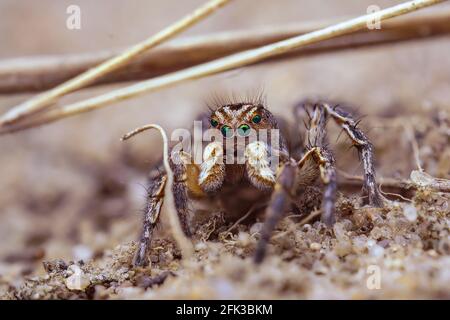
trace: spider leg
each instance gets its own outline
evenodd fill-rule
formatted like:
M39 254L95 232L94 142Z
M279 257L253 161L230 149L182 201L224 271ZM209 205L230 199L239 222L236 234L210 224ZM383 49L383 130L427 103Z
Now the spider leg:
M266 211L266 218L261 233L261 237L257 245L254 257L254 262L258 264L262 262L266 253L267 244L269 243L271 235L277 224L284 214L287 204L290 200L289 194L294 185L295 172L296 168L292 163L288 162L280 167L272 195L271 194L271 199Z
M146 207L144 213L143 229L139 240L138 247L134 260L134 266L142 266L146 264L147 251L149 247L155 225L157 224L164 198L164 188L166 183L167 177L166 173L159 170L154 170L151 174L149 181L149 186L147 190L148 194Z
M267 144L262 141L254 141L247 145L244 153L245 157L245 165L247 177L252 185L261 190L273 190L271 196L266 212L266 218L261 233L261 237L257 245L254 257L254 262L258 264L262 262L265 256L267 245L270 240L271 235L278 222L283 216L287 205L290 201L290 193L294 184L295 174L295 163L286 159L288 153L283 150L270 150ZM271 167L269 154L274 155L275 151L280 163L276 174Z
M336 107L332 107L326 103L322 105L330 116L334 119L337 124L341 126L350 138L357 149L359 155L362 160L364 169L364 181L363 190L368 193L369 205L377 207L383 207L383 198L380 193L376 183L374 164L374 157L373 146L363 131L359 129L358 122L354 120L350 114Z
M160 213L164 199L164 190L167 179L167 174L164 169L158 168L151 172L149 180L149 186L147 190L148 194L146 207L144 213L143 227L134 261L134 266L144 266L146 263L147 252L151 242L153 231L159 220ZM198 195L202 192L196 183L192 183L195 173L198 173L198 166L190 163L190 156L182 151L172 153L170 160L170 164L174 174L174 180L172 190L174 197L175 205L183 231L187 236L191 235L188 222L188 190L194 194Z
M322 213L321 220L328 226L332 226L335 222L335 203L337 186L336 179L336 173L334 165L334 159L332 154L328 149L315 146L309 149L302 159L298 163L298 168L296 178L298 190L305 187L314 181L319 174L321 180L325 186L322 203Z
M192 171L192 166L196 166L190 163L190 156L182 151L178 153L173 153L171 158L170 163L173 173L174 180L172 187L172 192L174 197L175 207L177 211L179 219L182 229L186 236L191 237L191 232L189 227L188 216L189 212L188 203L188 197L189 183L191 180L189 176Z
M189 210L188 206L189 200L189 195L199 198L206 196L206 192L213 192L222 186L225 176L225 165L223 162L223 148L221 144L217 142L211 142L205 148L203 156L204 160L200 166L192 162L190 155L182 151L173 154L171 162L174 177L174 181L172 190L175 200L175 204L183 231L187 236L191 237L191 232L189 226L188 216ZM179 161L172 161L177 159Z
M322 203L322 215L321 219L327 226L331 226L335 223L334 206L337 186L336 179L336 173L334 165L335 161L332 152L326 147L326 131L325 129L327 118L325 110L316 105L310 118L307 135L306 152L297 164L296 185L297 190L301 189L313 183L316 179L319 176L325 187Z

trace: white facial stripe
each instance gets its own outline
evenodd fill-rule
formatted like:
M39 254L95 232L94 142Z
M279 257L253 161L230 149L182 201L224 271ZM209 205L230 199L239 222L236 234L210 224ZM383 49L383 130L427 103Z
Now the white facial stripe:
M216 112L215 114L218 119L220 123L224 123L225 121L225 119L222 113L220 112Z
M247 121L250 122L253 117L255 112L258 110L258 106L253 106L253 107L248 113L247 117Z
M220 123L223 124L233 125L238 124L233 122L237 122L245 114L245 121L251 121L253 114L257 111L259 107L252 104L242 105L239 109L233 109L232 106L225 106L214 113Z
M235 111L234 116L235 118L239 117L244 113L248 111L248 109L252 107L254 105L245 105L243 106L239 109Z

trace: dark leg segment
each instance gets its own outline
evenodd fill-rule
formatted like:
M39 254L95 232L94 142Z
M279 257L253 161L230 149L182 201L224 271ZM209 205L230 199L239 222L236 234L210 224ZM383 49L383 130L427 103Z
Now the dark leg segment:
M174 179L172 190L175 202L175 205L178 215L182 229L186 236L191 237L191 232L189 227L188 218L189 209L188 208L188 199L187 174L186 165L182 164L174 164L172 161L171 165L173 173Z
M334 106L334 108L327 104L323 104L323 105L327 112L344 130L350 138L357 149L364 166L364 177L365 179L363 188L365 192L367 192L369 200L369 205L377 207L383 207L383 199L379 191L375 178L375 176L373 146L365 134L358 128L357 123L350 114Z
M325 187L322 204L322 221L330 227L335 223L334 206L337 186L336 179L336 174L334 165L335 161L331 152L326 145L326 111L318 106L315 106L312 114L309 114L310 118L306 140L306 152L303 157L298 163L297 180L297 189L301 189L313 183L319 175Z
M267 244L269 243L271 235L277 224L284 214L286 206L290 202L289 195L293 188L295 177L295 165L288 163L280 168L279 173L269 205L266 212L266 219L261 232L261 237L257 245L254 257L254 262L258 264L262 262L266 253Z
M151 174L149 181L147 204L144 213L143 229L140 238L137 251L135 256L134 263L135 266L144 266L146 263L147 253L151 240L154 228L157 224L164 198L164 189L167 177L165 173L155 169Z
M336 174L334 166L334 160L330 151L326 149L317 147L312 147L298 163L297 182L297 188L302 189L309 184L304 181L313 181L312 177L317 178L318 174L325 187L322 203L322 213L321 220L328 226L332 226L335 221L334 207L337 187L336 178Z
M139 266L143 266L146 264L147 252L151 242L153 231L159 220L160 213L164 198L164 190L167 178L167 175L164 169L158 168L151 172L149 180L148 195L146 208L144 214L143 229L140 238L137 251L134 262L134 265ZM172 190L178 215L183 231L187 236L191 235L188 222L188 206L186 166L182 162L176 163L170 162L174 175L174 181Z

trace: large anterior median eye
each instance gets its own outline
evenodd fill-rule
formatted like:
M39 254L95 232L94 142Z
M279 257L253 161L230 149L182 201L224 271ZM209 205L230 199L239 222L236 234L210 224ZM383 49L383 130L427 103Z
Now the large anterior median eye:
M252 122L256 124L262 121L260 120L262 119L260 115L256 115L252 118Z
M233 132L232 128L226 125L225 125L221 128L221 132L223 136L229 138L233 136Z
M238 130L238 134L241 136L248 136L250 134L251 130L250 126L246 124L241 124L243 125L239 126Z

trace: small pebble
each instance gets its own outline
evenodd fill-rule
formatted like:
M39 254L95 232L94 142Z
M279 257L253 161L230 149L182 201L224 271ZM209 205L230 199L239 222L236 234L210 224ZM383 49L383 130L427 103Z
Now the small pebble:
M384 248L377 244L375 244L369 248L369 254L373 257L377 258L383 256L384 252Z
M406 204L403 209L404 216L405 216L408 221L412 222L416 221L417 217L418 217L416 208L411 204Z
M437 252L433 249L430 250L429 251L428 249L427 254L432 257L436 257L438 256Z
M207 249L207 246L205 242L199 242L195 244L195 250L198 251L204 250Z
M65 282L66 285L69 290L78 290L82 291L86 289L90 284L90 280L89 279L84 273L79 266L75 265L71 265L69 268L72 272L73 274L66 279Z
M263 225L264 224L260 222L256 222L258 223L254 223L251 227L249 231L250 233L251 234L260 233L262 229Z

